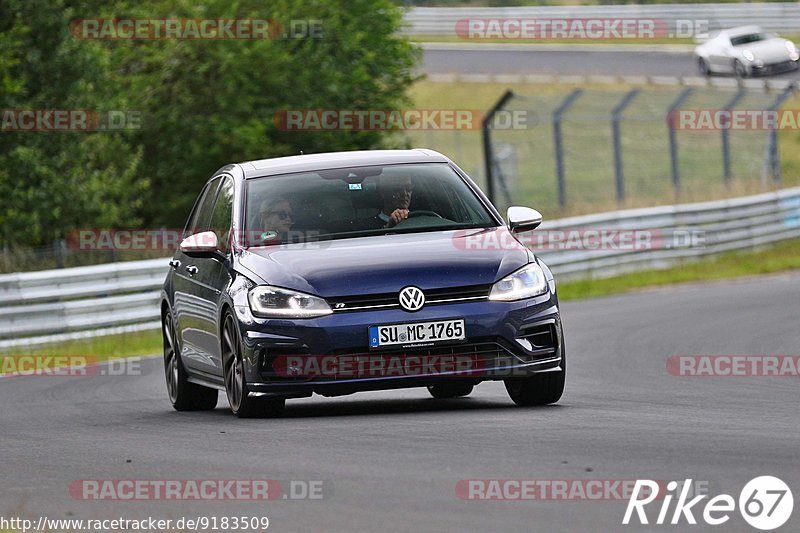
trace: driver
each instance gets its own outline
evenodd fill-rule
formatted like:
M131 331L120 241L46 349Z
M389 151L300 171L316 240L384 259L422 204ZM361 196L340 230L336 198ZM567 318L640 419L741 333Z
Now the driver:
M413 184L410 176L384 176L378 183L378 192L383 203L382 209L374 218L374 228L391 228L395 226L408 218L413 190Z

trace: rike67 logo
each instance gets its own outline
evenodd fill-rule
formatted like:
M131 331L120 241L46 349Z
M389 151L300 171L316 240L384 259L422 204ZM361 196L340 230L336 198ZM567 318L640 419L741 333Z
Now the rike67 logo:
M760 476L749 481L740 492L738 499L738 510L744 520L751 526L757 529L766 531L775 529L788 522L793 510L793 495L787 484L780 479L772 476ZM729 521L737 506L737 502L732 495L722 494L712 497L703 505L698 505L709 496L704 493L688 500L693 480L689 479L681 484L673 480L667 484L667 493L663 497L655 524L692 525L698 524L694 513L701 514L702 520L709 525L722 525ZM651 522L644 508L659 497L659 484L652 480L637 480L630 498L622 523L626 525L630 524L635 512L639 523L645 525ZM674 509L670 509L676 496L677 500Z

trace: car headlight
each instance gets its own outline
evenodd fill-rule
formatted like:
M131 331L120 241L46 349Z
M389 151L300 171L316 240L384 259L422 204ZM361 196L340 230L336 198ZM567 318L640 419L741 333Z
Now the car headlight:
M500 280L495 283L492 287L489 296L489 300L500 301L513 301L532 297L540 295L546 292L548 287L544 272L540 266L535 262L529 264Z
M745 50L741 53L745 59L749 61L754 61L755 57L753 53L749 50Z
M332 310L325 300L316 296L296 291L269 286L257 286L250 291L248 295L250 307L255 316L267 318L312 318L331 314Z
M786 47L790 55L790 60L797 61L800 57L800 52L792 41L785 41Z

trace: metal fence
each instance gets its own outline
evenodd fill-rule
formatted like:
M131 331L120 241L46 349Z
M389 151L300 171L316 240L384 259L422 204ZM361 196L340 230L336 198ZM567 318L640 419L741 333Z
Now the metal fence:
M689 21L708 21L710 30L752 24L756 24L771 32L800 33L800 2L770 3L748 3L734 4L679 4L579 6L486 7L440 8L421 7L409 9L405 17L407 25L406 33L414 35L451 36L456 34L456 25L459 20L474 18L514 18L549 19L589 18L610 19L654 19L664 21L671 34L677 32L678 20Z
M165 253L160 250L118 250L111 246L105 250L86 250L78 248L68 239L58 239L48 245L35 247L18 246L14 247L0 247L0 274L17 272L67 268L140 260L162 257Z
M548 215L592 213L622 208L708 200L751 194L800 183L797 172L782 176L778 131L760 127L726 128L684 128L676 122L679 113L687 111L694 117L716 115L724 109L745 114L777 109L793 94L793 86L781 91L748 91L743 88L733 89L676 86L672 88L649 88L601 90L579 88L535 96L506 93L487 116L483 132L487 189L495 204L502 209L513 204L531 205Z
M682 246L672 246L668 239L657 240L660 244L643 247L568 248L536 251L551 267L559 280L608 276L643 269L662 268L684 260L727 251L747 249L786 239L800 237L800 187L735 199L695 204L644 208L547 221L532 234L576 231L586 236L587 230L643 230L652 235L673 236L680 232L702 237ZM106 265L0 276L0 348L50 341L59 341L78 335L82 337L108 333L108 328L122 326L148 328L157 328L159 323L159 289L167 272L167 258Z

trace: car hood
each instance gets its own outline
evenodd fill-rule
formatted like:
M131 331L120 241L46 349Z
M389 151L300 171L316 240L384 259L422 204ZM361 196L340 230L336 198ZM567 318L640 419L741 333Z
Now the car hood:
M414 285L424 290L428 289L490 284L519 268L529 261L529 252L512 237L505 227L485 229L429 232L365 237L307 243L250 248L239 256L241 266L261 277L266 283L327 297L396 292L408 285Z
M765 61L783 60L789 58L789 52L786 46L784 39L776 38L761 41L735 47L741 52L747 50L751 51L756 58Z

